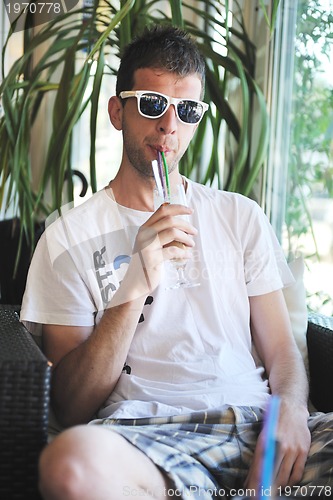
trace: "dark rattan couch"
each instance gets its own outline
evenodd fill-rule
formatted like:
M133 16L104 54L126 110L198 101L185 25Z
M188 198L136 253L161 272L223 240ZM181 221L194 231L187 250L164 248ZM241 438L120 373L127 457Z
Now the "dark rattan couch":
M13 306L0 306L0 500L29 499L39 499L37 488L37 465L39 453L47 441L48 412L50 387L50 366L29 333L19 321L19 317Z
M37 488L37 466L38 456L47 440L47 433L50 379L50 366L30 335L19 321L19 317L13 306L0 306L0 500L21 499L39 499ZM312 403L319 410L327 412L333 410L333 318L317 315L309 315L307 338L309 353L310 393Z

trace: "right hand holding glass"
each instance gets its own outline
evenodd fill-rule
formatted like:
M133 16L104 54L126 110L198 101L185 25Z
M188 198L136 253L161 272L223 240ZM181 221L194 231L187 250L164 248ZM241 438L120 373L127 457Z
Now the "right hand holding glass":
M184 185L181 183L169 188L167 195L164 196L160 189L154 189L154 203L155 209L162 205L163 206L175 206L187 208L187 202ZM168 270L170 275L175 268L177 273L176 277L167 288L171 289L182 288L180 287L187 288L197 286L200 284L188 279L185 274L186 266L189 258L174 256L169 258L172 264L174 269ZM164 245L164 248L175 247L184 248L184 242L175 235L175 236L171 242ZM189 222L189 216L192 212L186 213L180 213L175 217L179 218L189 224L196 235L197 231Z
M143 267L150 290L154 290L160 281L162 265L167 260L188 262L186 261L191 258L191 249L195 246L194 237L198 232L186 218L193 213L192 209L183 205L175 204L162 204L139 230L136 239L134 249L134 254L137 254Z

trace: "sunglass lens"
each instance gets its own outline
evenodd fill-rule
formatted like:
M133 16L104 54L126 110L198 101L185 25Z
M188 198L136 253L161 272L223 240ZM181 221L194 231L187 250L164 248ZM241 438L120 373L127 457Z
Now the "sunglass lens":
M178 113L179 117L182 121L186 123L190 123L194 124L199 122L202 116L203 112L203 108L201 104L194 101L185 100L178 103Z
M164 97L157 94L143 94L140 98L140 111L145 115L151 117L157 117L162 114L165 109L167 105L167 99Z

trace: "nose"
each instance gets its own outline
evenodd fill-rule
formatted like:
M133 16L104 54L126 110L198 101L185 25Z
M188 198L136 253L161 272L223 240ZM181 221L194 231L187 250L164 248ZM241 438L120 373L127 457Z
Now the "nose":
M157 126L159 130L159 132L162 132L166 134L174 134L177 128L177 124L178 120L175 107L172 103L165 113L161 118L157 120Z

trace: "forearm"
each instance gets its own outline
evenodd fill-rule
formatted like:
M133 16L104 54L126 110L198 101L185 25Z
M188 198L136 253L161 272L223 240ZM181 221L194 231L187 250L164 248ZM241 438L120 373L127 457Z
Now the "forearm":
M279 395L280 403L278 423L275 433L275 438L279 444L277 448L273 485L283 487L287 485L299 484L301 480L310 445L311 438L307 423L308 418L307 401L308 390L306 373L300 356L296 348L282 345L273 358L273 362L269 370L269 382L272 394ZM265 434L263 430L259 436L253 459L245 485L249 489L260 487L265 438Z
M53 371L51 396L54 409L59 421L65 426L75 425L89 421L113 390L120 376L143 306L143 299L137 300L106 309L101 320L87 340L82 343L62 358Z
M282 292L283 291L279 290L268 294L250 298L251 312L251 329L254 343L268 375L270 388L273 394L277 394L282 398L306 406L308 397L308 384L307 377L303 361L294 339L288 313Z
M66 426L88 422L113 391L121 373L140 317L147 294L151 291L148 286L145 272L137 253L132 256L131 262L120 287L112 298L99 323L94 329L87 339L68 352L55 367L52 378L52 400L55 412L62 424Z
M302 358L293 337L290 321L284 299L281 290L264 295L250 298L253 338L258 353L265 367L268 377L271 393L279 396L281 400L276 438L279 443L276 461L276 474L274 482L278 486L298 484L302 476L310 445L311 438L307 423L308 413L307 407L308 393L308 386L306 373ZM258 486L260 480L261 464L265 434L260 433L253 460L246 483L249 488Z
M268 367L270 388L272 393L280 396L281 400L301 406L307 407L308 397L308 381L303 361L300 353L298 350L296 345L291 345L288 342L288 345L282 346L276 353L270 367Z

